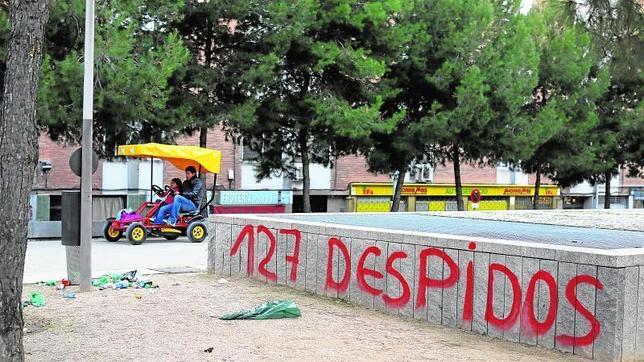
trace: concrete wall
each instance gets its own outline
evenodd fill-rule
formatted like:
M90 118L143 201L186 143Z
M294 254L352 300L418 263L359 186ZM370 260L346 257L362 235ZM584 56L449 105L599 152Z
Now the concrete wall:
M210 272L226 276L245 276L351 302L385 312L526 344L544 347L599 360L644 360L644 311L644 282L644 253L636 249L604 250L476 238L464 238L440 234L389 232L383 230L256 217L219 217L211 219L208 266Z

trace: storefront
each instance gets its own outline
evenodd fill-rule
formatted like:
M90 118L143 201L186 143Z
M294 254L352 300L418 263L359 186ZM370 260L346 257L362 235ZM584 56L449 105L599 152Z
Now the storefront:
M534 187L525 185L506 185L464 184L462 190L467 210L473 210L472 204L467 198L474 188L479 190L483 200L478 204L478 210L531 209L534 192ZM407 211L457 211L456 191L454 185L446 184L406 184L402 190L400 210ZM356 212L385 212L389 211L394 191L392 183L352 183L350 187L350 210ZM560 191L558 187L553 185L541 185L540 192L540 209L552 209L560 207Z
M265 191L248 191L241 190L237 191L221 191L217 192L218 201L211 207L211 213L218 214L242 214L246 213L250 214L263 213L281 213L290 212L291 205L293 204L293 192L289 190Z

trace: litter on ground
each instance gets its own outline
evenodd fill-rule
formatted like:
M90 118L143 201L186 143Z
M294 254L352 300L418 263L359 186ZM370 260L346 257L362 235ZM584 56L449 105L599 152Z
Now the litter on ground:
M105 274L93 280L92 285L99 288L99 290L112 289L127 289L129 288L142 289L159 288L152 281L142 276L137 276L137 269L123 274Z
M301 312L294 302L289 300L283 301L269 301L259 306L254 310L247 310L225 314L219 318L223 320L237 320L242 319L261 320L270 319L293 318L301 317Z

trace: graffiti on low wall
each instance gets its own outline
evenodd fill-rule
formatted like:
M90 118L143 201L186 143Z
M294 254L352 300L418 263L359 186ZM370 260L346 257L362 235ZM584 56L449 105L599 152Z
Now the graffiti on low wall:
M368 267L368 261L387 253L375 245L367 246L360 252L356 262L353 266L349 248L341 238L329 237L327 243L325 289L346 292L354 275L360 291L381 299L389 309L403 308L412 303L416 309L427 307L426 292L431 289L447 289L455 287L462 273L465 273L465 293L460 318L464 321L471 321L474 313L473 307L475 278L481 277L475 274L474 262L470 259L463 271L452 257L440 248L426 247L415 255L417 276L411 283L395 266L397 261L402 261L412 256L404 251L395 251L387 256L384 270ZM557 334L556 339L560 345L583 346L591 345L599 335L601 330L600 323L592 312L577 299L577 287L586 284L601 292L603 284L593 276L584 274L576 275L566 282L564 295L560 295L557 279L547 270L537 270L529 279L526 290L522 290L518 275L502 263L490 262L487 272L487 300L484 313L486 322L500 331L509 330L519 323L523 334L531 336L541 336L552 330L556 322L559 303L567 303L591 326L585 335ZM273 282L278 281L276 270L269 270L269 264L276 258L277 238L272 230L262 225L246 225L236 237L229 251L230 257L243 253L241 245L245 245L247 256L246 275L251 276L258 274ZM302 233L296 229L279 229L277 233L288 237L279 239L293 243L292 253L284 255L284 263L290 264L289 281L294 282L298 280L298 266L301 260ZM511 307L505 316L495 315L495 283L503 283L512 290ZM542 288L548 288L549 304L544 318L539 319L536 314L535 297L539 281ZM397 280L400 286L398 295L390 295L372 282L385 278L385 274ZM265 236L268 243L265 256L259 261L257 271L255 269L255 254L260 234ZM428 276L429 264L437 262L444 263L445 270L441 279ZM334 258L342 258L343 269L334 276ZM470 242L468 247L470 251L476 252L476 243ZM415 301L411 295L416 295Z

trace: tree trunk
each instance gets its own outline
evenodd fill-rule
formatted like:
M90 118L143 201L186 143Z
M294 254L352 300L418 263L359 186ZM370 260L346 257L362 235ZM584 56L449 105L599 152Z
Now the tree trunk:
M302 129L300 132L299 137L302 165L303 187L303 213L311 213L310 190L310 174L309 170L310 164L309 156L308 139L308 133L306 129Z
M610 209L610 204L611 204L610 200L611 196L611 183L612 173L610 172L606 172L605 175L605 194L604 205L604 209Z
M206 148L207 144L207 138L208 128L206 127L200 127L199 147L204 148ZM201 169L201 166L199 166L197 171L199 172L199 176L202 180L206 186L206 190L208 188L206 184L207 180L206 175L207 177L207 173Z
M398 212L400 204L401 199L401 195L405 177L406 170L406 166L401 166L398 170L398 177L394 193L392 205L390 211L393 212Z
M458 145L454 145L453 150L453 156L452 154L454 168L455 186L456 195L457 201L457 205L458 211L464 211L464 204L463 200L461 179L460 166L460 157Z
M200 134L199 147L204 148L206 148L207 144L207 138L208 128L206 127L200 127Z
M45 25L49 16L48 1L42 0L11 0L9 6L10 19L12 26L7 48L7 56L2 108L0 112L0 194L2 198L0 205L0 302L0 361L24 361L24 353L22 340L24 324L21 307L23 275L26 244L30 193L38 158L38 150L36 120L36 101L41 65Z
M540 167L538 167L536 173L535 188L533 202L533 209L538 211L539 207L539 196L541 181L541 174Z

